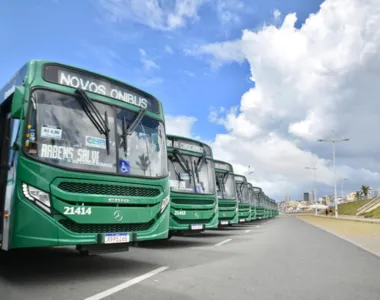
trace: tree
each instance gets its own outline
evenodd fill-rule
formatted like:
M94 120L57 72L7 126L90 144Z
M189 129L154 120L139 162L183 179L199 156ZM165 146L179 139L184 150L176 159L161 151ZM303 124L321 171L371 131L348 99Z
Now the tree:
M370 188L369 186L363 185L361 187L361 195L365 196L363 197L367 199L368 197L369 192Z
M361 195L360 191L356 191L356 192L355 196L356 200L360 200L361 196Z

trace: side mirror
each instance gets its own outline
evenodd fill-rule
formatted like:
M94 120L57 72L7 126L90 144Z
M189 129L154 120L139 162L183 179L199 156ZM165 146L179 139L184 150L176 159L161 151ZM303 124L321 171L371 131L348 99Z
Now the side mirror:
M11 109L11 114L12 118L17 119L21 119L23 109L23 101L25 88L21 86L20 87L16 87L16 88L13 94Z

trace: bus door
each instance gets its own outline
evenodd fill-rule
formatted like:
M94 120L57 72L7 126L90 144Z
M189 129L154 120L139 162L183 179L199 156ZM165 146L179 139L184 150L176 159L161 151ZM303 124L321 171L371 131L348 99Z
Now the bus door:
M7 188L7 183L9 166L10 134L11 115L9 111L10 106L5 103L0 109L0 231L1 237L3 232L3 221L5 200L5 196Z

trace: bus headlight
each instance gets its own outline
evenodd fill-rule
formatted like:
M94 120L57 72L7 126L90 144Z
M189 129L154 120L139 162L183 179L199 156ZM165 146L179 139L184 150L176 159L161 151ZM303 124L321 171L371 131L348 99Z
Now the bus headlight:
M170 202L170 194L164 198L161 205L160 213L162 213L168 205Z
M29 200L34 202L41 208L50 213L50 199L49 194L46 193L36 188L23 183L22 186L23 193L25 197Z

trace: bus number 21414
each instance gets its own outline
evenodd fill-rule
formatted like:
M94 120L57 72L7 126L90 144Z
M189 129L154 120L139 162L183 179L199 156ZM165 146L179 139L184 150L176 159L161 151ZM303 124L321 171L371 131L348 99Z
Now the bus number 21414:
M91 207L76 207L78 208L72 207L64 207L64 214L67 215L91 215L92 212Z

